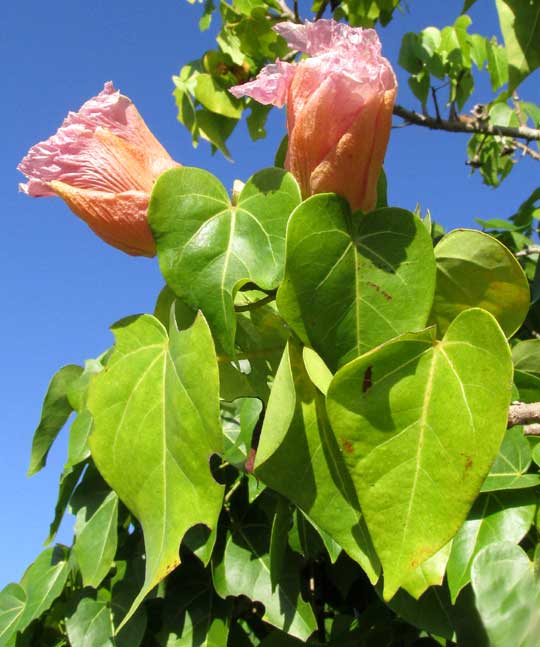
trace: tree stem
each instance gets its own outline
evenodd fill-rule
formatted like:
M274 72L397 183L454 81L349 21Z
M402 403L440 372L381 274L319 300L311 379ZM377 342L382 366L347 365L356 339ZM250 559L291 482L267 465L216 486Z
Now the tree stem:
M450 132L459 132L473 134L484 134L494 136L503 136L515 139L524 139L530 141L540 141L540 129L535 129L524 126L514 127L493 125L464 115L457 119L447 120L438 118L428 115L424 115L412 110L409 110L399 105L394 105L393 114L400 117L409 123L435 130L440 130Z

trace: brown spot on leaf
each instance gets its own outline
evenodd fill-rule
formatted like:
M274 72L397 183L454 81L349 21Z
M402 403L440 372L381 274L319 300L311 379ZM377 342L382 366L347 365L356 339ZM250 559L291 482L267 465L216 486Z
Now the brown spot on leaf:
M364 374L362 389L362 392L365 393L372 385L372 367L370 366L369 365Z
M354 449L353 445L349 440L345 439L342 442L342 444L343 448L346 453L350 454L352 453Z
M367 285L371 287L376 291L382 295L387 301L390 301L394 298L389 293L384 290L377 284L373 282L369 281L367 281Z

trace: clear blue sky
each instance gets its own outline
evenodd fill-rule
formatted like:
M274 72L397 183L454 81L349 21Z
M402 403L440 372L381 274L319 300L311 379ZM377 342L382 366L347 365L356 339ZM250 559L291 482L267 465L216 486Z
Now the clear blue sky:
M69 109L75 110L109 79L134 100L146 121L174 158L184 164L207 168L230 187L235 177L246 179L255 170L272 164L274 151L283 134L284 112L273 112L268 140L251 144L244 125L230 142L235 164L211 156L205 143L194 151L186 130L176 121L171 78L182 65L213 46L212 32L201 35L196 28L201 5L190 6L185 0L92 0L25 0L5 4L0 25L0 63L2 74L0 177L3 229L1 262L3 368L0 374L0 502L2 529L0 536L0 585L19 579L25 567L36 557L47 534L56 498L57 483L65 455L66 433L52 450L46 469L30 479L25 476L33 431L38 421L42 398L53 373L65 363L82 363L110 346L112 339L107 326L126 315L152 311L155 297L162 283L155 260L131 258L104 244L57 199L31 199L17 193L17 183L23 179L14 168L32 144L53 134ZM413 209L418 201L447 227L472 226L473 218L507 217L539 183L539 164L525 160L497 192L483 186L479 176L470 177L464 162L466 136L434 133L413 127L393 131L386 163L392 205ZM410 0L411 12L380 32L385 54L395 64L402 34L431 24L442 27L455 20L463 1ZM493 0L481 0L473 9L474 28L488 36L498 31ZM407 88L406 77L401 78L399 101L406 106L417 107ZM58 540L71 544L72 518L62 528ZM479 100L490 97L486 84Z

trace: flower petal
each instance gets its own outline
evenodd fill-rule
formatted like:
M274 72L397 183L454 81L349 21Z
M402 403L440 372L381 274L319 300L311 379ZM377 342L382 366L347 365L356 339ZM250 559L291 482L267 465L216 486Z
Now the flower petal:
M334 49L338 49L357 54L361 49L363 55L369 52L372 57L379 56L381 51L381 44L374 29L353 28L346 24L337 22L332 19L321 19L314 22L307 21L303 24L297 24L290 22L280 22L272 28L285 39L290 47L312 56Z
M296 70L296 66L292 64L277 60L275 64L270 64L264 67L256 78L252 81L230 88L229 91L237 98L244 96L248 96L265 105L271 104L277 107L282 107L287 101L288 91Z
M131 255L153 257L156 252L155 242L147 221L147 211L149 200L149 194L141 191L128 191L120 193L114 193L76 188L59 181L51 181L50 187L54 193L63 199L71 210L78 216L101 238L109 244Z
M334 192L347 198L353 210L360 209L366 213L375 207L377 194L377 180L383 164L391 128L392 111L395 100L396 89L379 94L375 94L362 107L350 128L313 171L310 180L311 193Z
M131 101L115 90L109 81L100 94L86 102L77 113L71 112L55 135L33 146L17 168L29 178L29 183L19 185L22 191L36 197L54 195L47 184L55 179L81 188L110 191L141 190L151 190L153 182L162 171L177 165L151 133Z

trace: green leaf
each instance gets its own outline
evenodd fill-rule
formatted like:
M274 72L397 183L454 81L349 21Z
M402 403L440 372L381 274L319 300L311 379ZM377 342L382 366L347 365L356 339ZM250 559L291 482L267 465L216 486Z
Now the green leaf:
M66 618L66 628L71 647L114 647L115 643L113 639L114 632L112 623L111 612L108 606L105 602L88 598L82 598L78 604L76 610L70 617Z
M512 348L512 356L515 368L525 372L540 376L540 339L531 339L520 341Z
M236 348L235 358L220 354L218 358L220 373L220 393L222 398L227 401L232 401L240 397L256 397L266 402L270 394L270 388L281 359L285 345L290 333L283 320L272 306L263 306L248 312L237 313Z
M304 346L302 354L304 365L311 382L320 390L323 395L326 395L333 376L331 372L320 356L312 349Z
M482 487L482 492L488 492L500 490L520 489L537 486L540 482L540 474L527 474L532 459L530 446L523 434L521 427L513 427L507 431L496 459Z
M167 282L177 295L193 308L203 310L216 337L227 353L233 355L236 323L234 311L234 298L239 287L251 281L266 291L276 288L282 278L285 242L285 231L289 214L300 201L300 194L296 182L291 175L280 169L266 169L251 177L240 194L237 205L232 205L222 184L208 172L199 169L184 167L165 172L155 184L149 208L149 219L156 241L161 270Z
M215 79L210 74L200 73L196 77L196 81L194 89L194 96L202 105L210 111L228 118L237 119L241 117L243 109L242 104L239 100L234 98L228 91L216 83Z
M146 594L179 564L179 543L188 529L199 523L215 528L222 502L222 487L215 482L209 469L209 458L214 453L221 453L223 443L219 416L218 375L216 357L210 332L203 316L199 314L191 328L180 332L172 320L169 335L158 320L148 314L123 320L113 326L116 344L106 369L95 378L91 385L87 405L94 419L94 429L89 439L92 456L101 474L143 526L146 554L146 573L144 585L122 624L132 615Z
M487 58L487 39L483 37L478 34L473 34L470 36L471 50L471 57L473 61L476 65L479 70L482 70Z
M261 413L263 404L259 398L240 398L230 403L223 402L221 406L222 412L222 419L225 447L223 457L224 460L234 465L243 466L248 457L251 446L252 435Z
M388 207L388 198L387 194L388 190L388 183L386 173L383 167L379 175L377 182L377 200L376 207L377 209L384 208Z
M202 32L206 31L210 26L213 12L215 11L216 7L214 4L213 0L205 0L204 5L204 9L203 14L199 21L199 30Z
M474 558L482 549L491 544L505 540L514 543L519 543L529 529L533 521L536 508L536 494L530 490L499 492L481 495L471 510L467 519L453 540L452 549L447 569L448 585L454 603L460 591L471 581L471 568Z
M516 369L514 372L514 382L519 394L519 400L523 402L537 402L540 398L540 375L530 373Z
M48 453L54 441L73 410L68 400L67 395L71 383L77 379L84 370L78 365L67 365L62 368L53 376L43 403L40 422L34 434L32 445L30 465L27 474L31 476L39 471L44 467Z
M64 469L60 477L59 487L54 516L49 528L49 534L45 542L47 544L53 541L59 528L72 494L75 489L86 465L84 461L73 466Z
M179 579L168 586L161 630L156 636L157 644L169 647L226 647L228 635L228 617L229 613L228 604L217 597L213 590L211 579L206 569L203 569L200 563L192 562L181 566L178 573Z
M25 572L19 584L26 594L26 603L17 626L17 631L22 631L35 619L40 617L52 604L62 592L70 570L67 559L67 551L59 546L45 549Z
M265 124L269 113L272 108L272 105L263 105L253 100L249 103L251 111L246 120L248 131L252 140L255 141L266 137Z
M364 523L354 488L346 469L333 433L328 423L323 396L311 382L305 369L300 348L291 342L285 352L276 376L265 417L256 457L255 473L258 478L300 507L314 524L330 535L349 555L361 565L372 582L376 581L378 574L378 561Z
M492 89L494 93L501 87L507 83L509 78L508 62L507 53L507 49L497 43L496 38L492 38L491 40L486 42L487 69L490 75Z
M411 74L417 74L421 72L423 68L421 56L421 51L418 33L408 32L403 36L398 59L398 64Z
M283 560L282 571L274 589L270 572L269 541L270 529L266 524L252 522L237 529L235 533L228 536L222 560L214 566L213 575L215 589L221 597L244 595L254 601L261 602L264 606L263 620L304 641L316 628L316 622L311 607L301 598L299 576L300 558L289 550Z
M278 291L277 304L281 314L305 344L312 346L333 370L381 343L404 332L425 326L432 303L435 278L435 266L431 239L421 220L409 212L393 208L382 209L366 214L351 214L348 204L343 198L333 194L319 194L308 199L292 214L287 231L287 252L285 278Z
M328 413L356 489L365 520L383 567L385 599L389 599L419 565L433 555L452 538L464 521L495 457L505 431L511 391L512 367L508 345L501 330L492 316L479 308L463 312L451 323L442 342L435 342L433 329L403 335L367 353L339 370L331 383L327 397Z
M478 307L488 311L494 316L508 337L512 336L519 328L527 315L530 299L529 287L527 279L515 256L501 243L493 237L483 232L472 230L454 230L441 239L435 248L435 254L437 265L437 280L433 308L430 318L432 322L437 324L440 334L444 334L450 323L460 312L472 307Z
M282 139L280 143L276 152L274 162L274 166L280 168L284 168L285 162L288 146L288 135L285 135Z
M400 618L437 638L437 644L444 644L444 638L461 647L491 647L488 643L483 627L475 607L474 596L470 587L466 588L458 598L456 605L452 605L449 592L446 586L431 586L418 601L401 589L388 604L388 605Z
M420 598L429 587L434 586L440 586L443 582L452 545L452 541L450 541L431 557L418 566L402 585L404 590L416 599Z
M111 579L110 589L111 593L110 604L114 627L118 625L129 610L143 583L145 567L144 554L142 554L142 543L136 535L131 535L127 542L123 544L121 551L130 560L115 559L115 572ZM139 647L145 633L147 622L147 614L145 605L139 607L128 623L115 635L115 647Z
M509 73L510 82L509 89L510 93L533 71L540 66L540 5L534 0L495 0L499 16L499 20L508 55Z
M507 647L512 644L521 647L535 647L538 643L538 632L540 625L538 614L538 604L540 600L540 589L538 579L533 570L533 565L520 547L508 542L500 542L486 547L476 557L472 566L471 576L475 597L475 603L489 637L491 647Z
M291 507L288 501L283 497L279 497L271 530L269 554L271 585L275 589L281 577L283 568L283 563L286 557L288 546L288 541L289 527L292 520Z
M464 3L461 12L463 14L467 12L477 1L478 0L464 0Z
M91 416L87 410L83 410L74 420L70 429L68 445L68 455L64 470L66 473L76 465L87 459L90 455L90 450L88 444L88 440L92 427L93 422Z
M75 530L76 538L73 551L80 569L83 581L83 586L89 586L97 588L109 571L112 565L116 551L117 543L118 498L115 492L111 491L101 502L95 511L90 512L85 506L78 512Z
M293 637L289 635L282 632L273 632L268 636L260 643L260 647L301 647L306 644L300 641Z
M67 397L72 409L78 412L82 412L85 406L89 385L94 375L100 372L106 364L106 359L107 352L99 358L85 361L84 371L70 383L67 392Z
M15 634L26 605L26 594L23 588L19 584L11 583L6 586L0 593L0 647L4 647Z
M409 86L414 95L423 105L426 104L429 94L431 86L431 79L429 73L423 72L422 73L412 76L408 79Z

